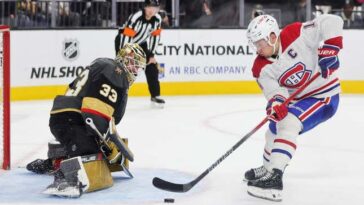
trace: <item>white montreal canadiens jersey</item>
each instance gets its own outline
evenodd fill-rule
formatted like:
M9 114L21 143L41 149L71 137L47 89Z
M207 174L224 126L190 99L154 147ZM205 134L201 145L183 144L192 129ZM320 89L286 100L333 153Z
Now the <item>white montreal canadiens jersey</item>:
M318 49L321 43L326 40L342 36L342 28L343 24L341 18L333 15L322 15L312 21L301 23L294 23L285 27L280 34L281 43L278 58L275 59L258 56L255 61L252 69L254 77L257 78L258 83L262 89L265 96L268 100L277 94L285 96L287 98L296 90L310 79L316 72L321 72L318 63ZM313 82L294 99L298 100L309 97L323 98L332 96L340 92L340 84L335 72L327 79L320 77Z

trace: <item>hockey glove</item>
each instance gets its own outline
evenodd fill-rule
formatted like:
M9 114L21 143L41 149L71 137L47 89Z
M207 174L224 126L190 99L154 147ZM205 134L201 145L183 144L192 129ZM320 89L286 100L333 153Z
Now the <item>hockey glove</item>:
M287 116L288 112L288 108L283 103L286 99L286 98L280 95L275 95L269 100L266 109L266 111L269 119L274 121L276 122L281 120Z
M328 44L324 44L318 51L319 59L319 65L321 70L321 74L323 78L328 78L332 73L338 69L340 65L339 61L338 56L337 56L340 50L340 47L333 45Z

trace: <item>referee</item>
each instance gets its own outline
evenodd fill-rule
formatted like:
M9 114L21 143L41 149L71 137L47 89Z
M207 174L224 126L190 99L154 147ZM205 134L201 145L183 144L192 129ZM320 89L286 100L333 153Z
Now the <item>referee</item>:
M157 62L154 56L157 47L160 39L161 27L161 17L158 13L160 6L159 0L145 0L144 5L144 9L140 10L133 14L131 14L125 24L120 28L119 27L119 32L115 39L115 49L116 53L127 43L136 43L140 45L143 49L146 54L147 60L147 65L145 71L148 87L151 97L152 104L156 105L159 107L164 107L165 101L160 98L160 85L158 77L159 71Z

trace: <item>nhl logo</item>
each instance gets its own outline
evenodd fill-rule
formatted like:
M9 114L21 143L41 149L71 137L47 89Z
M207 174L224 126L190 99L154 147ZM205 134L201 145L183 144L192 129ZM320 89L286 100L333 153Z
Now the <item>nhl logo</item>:
M76 60L79 55L79 41L78 43L77 39L71 39L69 40L65 40L63 43L63 57L67 60L72 61Z

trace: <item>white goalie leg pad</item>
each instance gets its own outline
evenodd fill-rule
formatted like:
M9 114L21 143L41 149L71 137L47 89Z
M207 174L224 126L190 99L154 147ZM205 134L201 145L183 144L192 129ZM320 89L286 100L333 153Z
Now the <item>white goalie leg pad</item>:
M79 198L82 194L83 193L78 187L66 186L64 188L60 189L54 188L50 190L48 190L48 189L43 192L43 194L53 195L66 198Z
M82 190L84 191L88 189L89 187L89 180L85 169L82 161L81 156L79 156L66 160L62 161L61 165L61 169L64 174L65 174L66 180L75 180L71 177L74 177L74 172L77 172L77 176L76 174L77 179L82 185Z
M60 171L63 173L64 177L58 181L56 181L46 189L43 193L46 194L54 195L62 197L76 198L81 196L84 191L88 189L89 185L89 180L81 159L81 157L76 157L62 161L60 168Z
M63 182L59 182L56 180L50 185L42 192L43 194L52 195L57 192L58 187L60 183L64 183Z
M277 202L282 201L282 190L272 189L264 189L257 187L252 186L248 186L247 190L248 194L252 196Z

